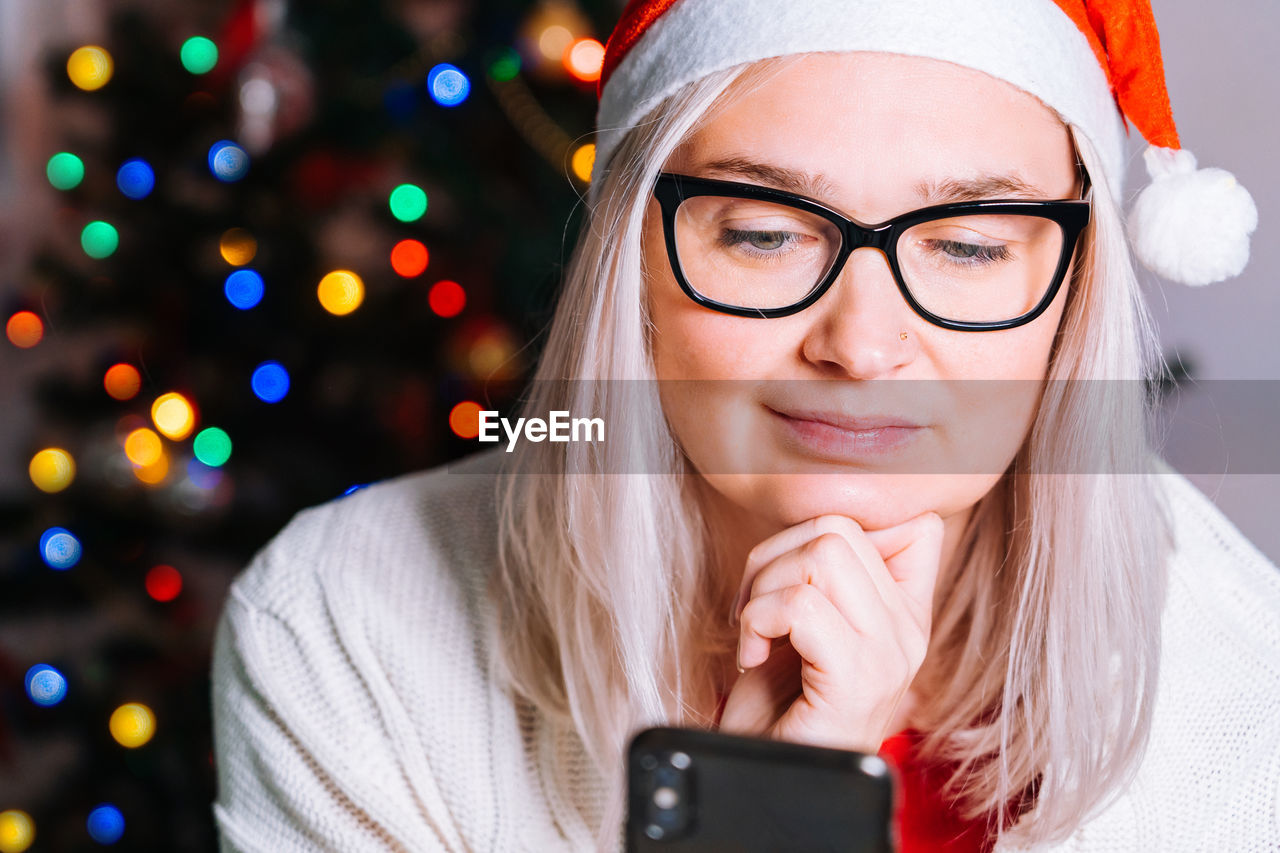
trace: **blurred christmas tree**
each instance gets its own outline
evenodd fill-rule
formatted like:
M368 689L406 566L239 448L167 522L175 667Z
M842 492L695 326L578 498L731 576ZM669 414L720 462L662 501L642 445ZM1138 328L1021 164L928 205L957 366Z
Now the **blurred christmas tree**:
M35 414L22 461L31 476L0 508L0 850L87 850L107 843L130 850L215 850L207 675L212 630L230 577L294 512L368 482L455 458L475 449L453 407L468 401L503 404L530 369L577 223L588 170L600 36L617 16L617 5L515 2L204 0L180 4L110 3L110 31L95 45L66 44L48 56L47 75L58 136L47 140L49 194L60 194L57 217L28 269L4 286L7 360L34 379Z

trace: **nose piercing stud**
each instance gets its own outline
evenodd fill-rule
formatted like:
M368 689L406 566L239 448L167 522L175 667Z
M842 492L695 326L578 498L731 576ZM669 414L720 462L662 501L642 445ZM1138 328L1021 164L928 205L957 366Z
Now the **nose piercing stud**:
M909 334L905 331L901 331L900 334L900 339L905 341L907 339L908 335Z

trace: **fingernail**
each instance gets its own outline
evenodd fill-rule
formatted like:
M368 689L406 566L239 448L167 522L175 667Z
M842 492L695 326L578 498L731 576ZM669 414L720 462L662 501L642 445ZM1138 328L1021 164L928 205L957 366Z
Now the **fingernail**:
M744 669L740 663L737 663L736 665L738 673L740 674L744 674L746 670Z

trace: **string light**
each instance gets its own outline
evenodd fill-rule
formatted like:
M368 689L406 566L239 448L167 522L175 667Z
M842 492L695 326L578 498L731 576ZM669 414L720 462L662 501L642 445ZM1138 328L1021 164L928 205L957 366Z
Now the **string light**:
M242 269L233 272L227 276L224 286L224 293L228 301L235 307L241 310L248 310L259 304L264 294L264 285L261 275L251 269Z
M603 45L594 38L587 37L578 39L571 44L564 54L563 59L564 66L571 76L583 82L593 82L600 79L605 50Z
M594 143L586 143L575 150L571 159L571 167L573 172L581 181L586 182L590 181L594 163L596 150Z
M400 276L406 278L416 277L426 270L429 260L429 254L425 245L419 241L411 239L406 239L398 242L392 250L390 258L392 268Z
M155 715L149 707L141 703L127 703L118 707L112 714L109 721L109 729L113 738L121 745L130 748L137 748L147 743L154 734L156 726Z
M43 323L37 314L29 311L20 311L13 314L6 323L6 335L9 341L15 346L23 349L34 347L42 340L44 333Z
M359 276L349 270L338 270L326 274L319 283L317 293L320 303L326 311L337 316L343 316L356 310L361 304L364 298L364 284Z
M168 565L157 565L149 570L145 579L145 587L149 596L159 602L169 602L176 598L182 589L182 578L177 569Z
M56 493L66 488L73 481L75 474L75 464L71 454L60 448L47 448L41 450L34 455L29 465L29 476L36 487L47 493Z
M135 200L141 200L151 193L155 185L155 175L151 166L145 161L138 158L127 160L117 172L117 186L125 196Z
M207 427L199 432L196 436L193 443L193 452L196 459L203 464L212 468L219 468L228 461L232 452L232 441L225 431L217 427Z
M35 825L29 814L20 810L13 809L0 812L0 853L23 853L29 848L35 837Z
M184 68L190 73L196 76L206 74L216 66L218 59L218 49L214 42L203 36L194 36L186 40L180 48L180 61Z
M141 467L151 466L158 462L163 453L163 448L159 435L150 429L144 427L133 430L126 438L124 448L126 457L135 465Z
M449 63L439 63L428 72L427 87L432 99L441 106L452 107L461 104L468 96L471 88L469 79L461 69Z
M243 178L247 173L250 163L248 153L241 147L230 140L220 140L211 146L208 153L208 166L213 175L219 180L225 182L234 182Z
M86 824L87 831L92 839L101 844L108 845L116 843L122 837L125 827L125 822L122 813L115 807L109 804L103 803L94 808L89 814Z
M196 418L194 407L184 396L176 392L169 392L157 397L151 408L151 416L156 428L162 435L175 441L181 441L189 435L195 426Z
M465 401L455 405L450 411L449 420L450 429L458 436L465 439L475 438L479 433L479 415L481 408L479 404L473 401Z
M67 682L65 677L58 669L46 664L35 664L27 670L24 680L25 690L32 702L43 707L51 707L58 704L65 698L67 691Z
M261 400L268 403L277 403L284 399L288 392L290 385L290 378L288 372L280 363L273 361L268 361L259 365L254 371L251 378L251 387L255 395Z
M243 228L236 227L226 230L220 240L220 254L227 263L233 266L243 266L251 262L256 255L258 244L252 234Z
M561 59L573 41L573 35L566 27L556 24L544 28L538 38L538 48L543 57L550 61L557 61Z
M70 190L80 185L85 175L85 168L82 160L77 156L68 152L61 152L52 156L46 164L46 175L51 185L56 189L64 191Z
M139 481L148 486L157 486L163 484L168 477L170 469L169 455L162 452L158 459L152 464L145 466L135 467L133 471L134 475Z
M499 50L489 63L488 70L489 76L494 80L501 82L509 81L519 73L521 66L520 54L510 47Z
M90 257L96 259L104 259L115 253L119 243L119 236L117 230L108 223L100 220L88 223L82 231L81 238L82 249Z
M79 539L67 529L60 527L50 527L40 536L39 549L42 561L50 568L61 571L74 567L82 557L83 549Z
M93 91L102 87L111 79L113 72L113 62L109 53L103 48L91 45L78 48L70 56L67 63L67 73L72 83L82 90Z
M411 223L421 218L427 210L428 202L426 193L418 186L406 183L398 186L392 191L389 197L389 205L392 215L398 220L405 223Z
M461 312L465 306L466 299L464 290L457 282L449 280L443 280L435 283L428 292L428 302L431 310L441 317L449 318L455 316Z
M124 401L131 399L137 395L141 386L141 378L137 369L128 363L118 363L108 368L104 375L104 388L109 396L117 400Z

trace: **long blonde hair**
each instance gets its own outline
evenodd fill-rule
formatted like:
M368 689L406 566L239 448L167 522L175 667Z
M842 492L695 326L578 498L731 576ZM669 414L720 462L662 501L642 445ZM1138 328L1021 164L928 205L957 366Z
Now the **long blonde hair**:
M1148 737L1156 681L1169 535L1167 514L1153 477L1132 473L1073 473L1083 458L1148 459L1143 381L1161 368L1153 328L1138 287L1116 203L1097 179L1091 222L1083 235L1039 410L1012 467L978 504L937 594L929 653L920 674L930 703L917 714L924 755L958 762L949 786L968 815L997 810L1031 787L1039 791L1034 819L998 829L1010 842L1030 844L1063 838L1116 794L1133 775ZM687 482L696 474L678 449L648 384L612 381L655 378L648 346L641 236L652 183L669 157L732 91L749 91L795 58L783 56L709 75L665 100L622 140L604 177L591 187L581 230L524 413L589 412L617 425L607 444L520 442L500 486L499 565L489 589L499 613L496 655L507 685L546 715L572 726L609 788L597 846L612 848L625 806L625 747L635 730L650 725L694 725L712 684L708 651L732 648L737 629L707 617L710 603L727 600L711 576L705 518ZM1083 167L1094 174L1101 165L1086 136L1070 128ZM1120 380L1111 394L1081 380ZM635 472L634 458L648 459L646 472Z

